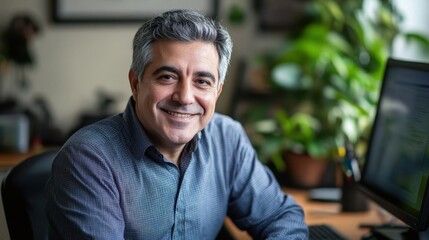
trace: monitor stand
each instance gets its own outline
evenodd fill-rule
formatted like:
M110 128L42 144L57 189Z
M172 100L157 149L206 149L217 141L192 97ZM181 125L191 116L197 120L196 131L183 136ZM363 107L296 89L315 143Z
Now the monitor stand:
M371 233L371 237L373 237L369 239L386 240L425 240L429 239L429 231L423 232L419 232L411 228L410 228L403 226L378 226L380 227L376 227L372 228Z

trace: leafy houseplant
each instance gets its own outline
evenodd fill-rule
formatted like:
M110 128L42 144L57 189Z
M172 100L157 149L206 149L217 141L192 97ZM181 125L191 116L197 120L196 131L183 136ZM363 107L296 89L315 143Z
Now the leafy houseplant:
M268 115L259 116L259 121L247 125L247 129L254 129L249 135L257 148L262 160L270 159L277 169L281 171L285 168L282 155L287 151L308 155L315 158L332 159L339 157L346 136L356 146L365 141L365 137L372 118L377 99L385 62L392 48L394 39L400 36L420 42L427 47L429 42L425 37L416 33L402 33L398 26L402 16L394 7L392 1L379 0L375 12L376 16L372 18L364 14L364 0L345 1L341 0L316 0L308 2L307 9L311 20L300 32L286 36L283 46L264 57L265 63L270 73L270 81L274 90L282 94L282 101L293 103L288 106L275 109Z

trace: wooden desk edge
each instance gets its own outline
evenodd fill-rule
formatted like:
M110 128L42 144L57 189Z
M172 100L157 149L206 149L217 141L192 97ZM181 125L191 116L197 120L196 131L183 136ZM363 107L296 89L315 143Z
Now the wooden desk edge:
M327 224L332 226L342 234L351 239L361 239L362 236L368 233L368 229L359 228L359 224L363 223L374 224L381 224L381 220L377 214L377 210L375 204L371 203L369 211L363 212L347 213L341 212L341 207L340 203L330 203L310 201L308 199L308 190L284 188L283 191L294 198L299 205L303 207L305 215L305 220L308 225L323 224ZM250 240L252 239L248 233L237 228L228 216L225 220L225 226L229 232L230 232L234 239L245 240Z
M41 148L33 149L25 153L0 153L0 169L8 169L13 167L28 158L36 154L41 153L45 151L47 151L52 148L47 148L43 147Z

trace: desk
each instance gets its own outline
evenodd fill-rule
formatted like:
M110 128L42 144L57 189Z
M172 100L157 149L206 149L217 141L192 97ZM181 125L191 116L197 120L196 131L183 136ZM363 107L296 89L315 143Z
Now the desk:
M310 201L308 199L308 191L296 189L284 189L285 192L293 196L298 203L303 207L305 214L305 220L308 225L323 224L328 224L332 226L341 233L352 240L356 240L361 239L362 236L369 233L368 229L359 228L360 223L371 224L381 224L382 220L377 212L377 208L375 204L370 204L370 210L366 212L358 212L354 213L350 212L346 213L341 211L341 205L338 203L330 203ZM227 218L225 224L227 228L236 239L242 240L253 239L245 232L241 231L236 227L234 225L231 220Z
M43 148L39 148L30 151L26 153L0 153L0 169L8 169L16 165L22 161L33 155L41 152L45 150L47 150Z

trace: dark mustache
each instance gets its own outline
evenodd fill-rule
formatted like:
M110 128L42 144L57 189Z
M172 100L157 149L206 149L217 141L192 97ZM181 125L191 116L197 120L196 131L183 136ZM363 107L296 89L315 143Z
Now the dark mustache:
M197 103L185 105L180 103L180 102L168 100L169 101L163 101L158 104L158 107L164 110L175 112L187 113L196 114L203 113L204 111L204 109L198 104Z

